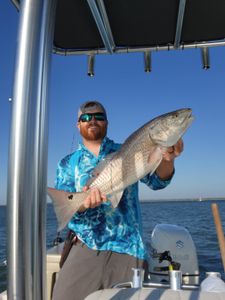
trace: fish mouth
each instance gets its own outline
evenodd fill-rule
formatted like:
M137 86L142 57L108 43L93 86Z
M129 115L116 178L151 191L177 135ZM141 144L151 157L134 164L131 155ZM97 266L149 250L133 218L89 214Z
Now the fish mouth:
M191 117L192 115L192 109L190 108L182 108L184 109L179 109L176 111L174 111L174 114L178 114L179 116L179 114L183 115L187 118Z
M186 131L191 125L194 119L194 116L192 114L192 109L188 108L189 109L184 109L184 110L183 114L184 113L182 122L181 123L181 128L180 126L181 130L180 131L179 138L181 138Z
M180 115L182 122L181 120L181 124L185 125L186 124L191 124L194 119L194 116L192 114L192 109L190 108L184 108L179 110L178 110L174 112L174 114L179 116Z
M188 108L190 109L187 109L187 115L184 120L184 122L187 122L189 127L190 125L194 119L194 116L192 114L192 109Z
M184 109L181 109L174 112L175 116L176 117L180 118L180 122L177 123L178 127L175 129L174 134L171 134L167 141L166 146L167 147L173 146L183 135L190 126L191 125L194 118L192 114L192 109L188 108Z
M187 115L188 118L192 117L192 109L188 108L187 111L188 117Z

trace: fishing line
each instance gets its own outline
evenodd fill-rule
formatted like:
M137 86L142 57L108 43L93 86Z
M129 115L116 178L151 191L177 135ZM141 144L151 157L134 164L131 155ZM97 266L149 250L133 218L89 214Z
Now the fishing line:
M75 131L73 134L71 146L70 151L70 153L73 153L75 150Z

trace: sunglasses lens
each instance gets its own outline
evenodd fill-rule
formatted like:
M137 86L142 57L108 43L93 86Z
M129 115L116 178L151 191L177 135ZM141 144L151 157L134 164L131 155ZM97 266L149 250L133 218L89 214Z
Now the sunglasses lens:
M84 122L88 122L92 119L92 115L88 114L82 114L79 119L80 121Z
M104 113L98 113L94 114L95 119L98 121L105 121L106 119L106 117Z
M106 119L106 115L104 113L100 113L101 112L97 113L86 113L81 115L79 119L79 121L86 122L87 122L91 121L93 117L94 117L96 121L105 121Z

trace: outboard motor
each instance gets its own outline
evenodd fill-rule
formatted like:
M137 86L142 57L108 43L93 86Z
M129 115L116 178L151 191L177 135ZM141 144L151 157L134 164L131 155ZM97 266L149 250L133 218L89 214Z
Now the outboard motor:
M182 272L183 276L182 280L184 284L199 284L199 271L197 255L195 246L191 236L188 231L188 230L181 226L174 225L168 224L157 224L154 229L151 236L150 247L150 259L149 263L150 277L151 281L161 283L167 283L170 281L169 276L169 270L179 270Z

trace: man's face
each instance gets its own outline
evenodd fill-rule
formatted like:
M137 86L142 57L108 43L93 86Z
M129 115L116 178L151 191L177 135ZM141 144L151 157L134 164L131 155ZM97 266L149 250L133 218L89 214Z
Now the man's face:
M102 140L106 135L107 131L107 124L108 124L107 120L103 121L97 121L93 116L92 118L89 122L85 122L79 121L77 125L78 128L82 137L87 140L90 141ZM102 112L101 110L97 109L95 110L91 110L86 112L88 113L92 113L90 114Z

